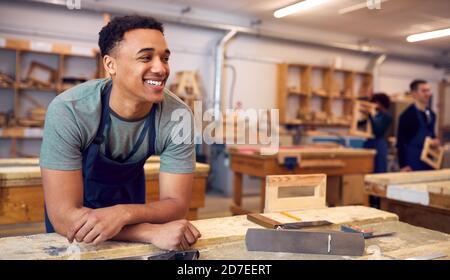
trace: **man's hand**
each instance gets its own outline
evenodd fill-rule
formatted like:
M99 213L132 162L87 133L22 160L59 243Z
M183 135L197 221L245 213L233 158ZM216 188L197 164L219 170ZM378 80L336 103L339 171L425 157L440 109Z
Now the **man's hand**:
M78 241L96 245L110 239L119 233L126 224L126 214L123 210L120 205L109 207L96 209L92 209L88 211L79 219L72 224L67 234L67 238L71 244L74 239Z
M440 140L436 138L437 139L432 139L430 143L430 146L433 148L437 148L441 146Z
M156 246L161 249L168 250L186 250L190 248L197 240L201 235L199 231L189 222L186 220L178 220L163 224L152 224L152 233L148 235L151 236L149 241Z
M359 109L359 113L363 116L367 117L370 113L368 109L366 107L362 107L362 105Z
M402 168L399 170L402 172L411 172L412 170L410 166L406 166Z

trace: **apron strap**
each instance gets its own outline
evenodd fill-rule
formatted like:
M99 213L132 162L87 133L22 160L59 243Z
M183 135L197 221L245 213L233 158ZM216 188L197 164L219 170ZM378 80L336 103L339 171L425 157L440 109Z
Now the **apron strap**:
M112 86L112 82L110 80L106 85L102 92L101 97L101 103L102 105L101 110L102 110L100 122L99 126L97 130L96 135L93 140L93 144L99 146L105 141L105 137L104 132L105 127L109 126L108 118L109 114L109 106L104 106L108 104L109 104L109 99L111 91Z
M156 127L155 123L157 107L158 107L157 104L154 104L151 111L150 116L151 114L150 119L151 125L149 130L148 139L149 143L148 144L148 149L147 158L148 158L152 155L156 154L155 148L156 136Z

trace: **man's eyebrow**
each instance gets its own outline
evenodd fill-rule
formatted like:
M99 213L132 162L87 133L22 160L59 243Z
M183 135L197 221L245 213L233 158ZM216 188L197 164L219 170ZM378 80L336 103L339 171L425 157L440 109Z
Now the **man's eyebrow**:
M137 53L137 55L143 52L150 51L152 52L156 50L153 48L142 48L144 49L140 49ZM169 49L166 49L164 52L169 55L171 54L171 53Z
M141 49L136 53L139 54L143 52L150 51L155 51L155 49L153 48L144 48L142 49Z

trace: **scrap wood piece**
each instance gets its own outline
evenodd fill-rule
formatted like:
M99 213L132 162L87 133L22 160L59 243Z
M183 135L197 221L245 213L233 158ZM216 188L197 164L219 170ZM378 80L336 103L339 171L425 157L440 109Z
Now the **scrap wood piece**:
M19 138L24 136L24 129L19 127L8 127L2 129L1 134L0 136L5 137Z
M9 87L13 86L14 82L14 79L8 75L4 73L0 72L0 86L5 87Z
M370 183L385 187L385 186L393 184L421 183L429 182L446 181L450 181L450 169L442 169L438 170L422 171L404 172L386 173L375 174L371 174L365 175L364 179L366 183Z
M314 120L320 122L326 122L328 118L328 114L326 112L320 111L314 111L316 112L312 112L313 121Z
M51 85L55 82L57 74L56 70L44 64L40 63L36 61L33 61L30 66L27 74L26 79L35 83L42 85L46 87L51 87Z
M429 255L439 252L443 253L447 255L446 257L438 258L444 260L450 260L450 241L444 241L423 245L417 246L400 249L384 252L382 252L383 256L389 257L393 259L405 260L405 259L418 257L422 256ZM360 259L365 260L372 259L373 257L372 255L368 255L360 258Z
M170 90L176 95L194 112L194 106L195 102L202 100L202 94L198 80L198 74L194 71L181 71L177 73L174 84L170 85Z
M251 213L246 215L248 220L265 228L270 228L275 229L281 225L283 224L275 220L269 218L257 213Z
M185 103L190 103L187 105L193 106L193 101L202 99L202 95L198 81L198 77L196 71L181 71L176 74L175 82L170 87L174 94L181 98Z
M444 152L443 148L441 147L433 147L431 144L433 140L431 137L426 137L420 159L435 169L440 169L442 163Z
M8 75L2 72L0 72L0 79L2 82L11 83L11 84L14 83L14 79Z
M310 227L316 227L328 225L332 225L333 224L328 221L324 220L310 221L304 222L305 221L290 223L281 223L277 221L257 213L249 213L251 214L247 214L247 219L263 227L271 229L300 229Z
M19 118L17 121L18 125L22 127L43 127L44 125L44 121L40 120L35 120L27 118Z
M366 118L365 129L361 130L358 126L358 122L360 121L363 116L361 111L364 111L373 116L375 116L376 112L376 104L369 102L360 100L356 100L354 104L351 125L349 131L350 135L358 136L368 138L373 138L373 131L371 122Z
M45 120L46 112L47 110L43 108L34 108L30 110L29 111L30 119L35 121L39 121L44 122Z
M318 89L313 89L313 95L325 97L329 95L328 94L326 90L322 88L316 88Z
M26 94L22 94L22 98L23 97L32 103L32 104L36 107L29 110L28 111L28 118L22 118L18 119L18 124L21 126L31 127L35 126L40 127L44 125L46 110L36 99Z
M374 223L388 221L398 221L398 216L395 214L372 208L361 206L346 206L342 207L337 207L313 209L295 210L290 210L290 213L302 219L302 221L309 221L326 220L334 224L340 225L341 224L350 223L356 225L364 221L364 223ZM278 212L273 212L271 213L264 213L262 215L282 223L289 223L294 221Z
M326 193L326 174L315 174L311 175L275 175L266 177L266 192L264 213L275 212L286 210L296 210L303 209L322 208L326 207L325 197Z

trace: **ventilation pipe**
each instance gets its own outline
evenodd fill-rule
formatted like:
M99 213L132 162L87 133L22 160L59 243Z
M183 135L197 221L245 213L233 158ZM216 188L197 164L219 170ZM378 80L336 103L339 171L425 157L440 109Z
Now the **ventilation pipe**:
M223 73L225 57L225 52L227 43L239 32L235 29L231 29L233 30L228 31L224 37L220 41L217 45L215 55L215 69L214 92L214 119L217 121L223 108L222 107L222 97L223 77Z

